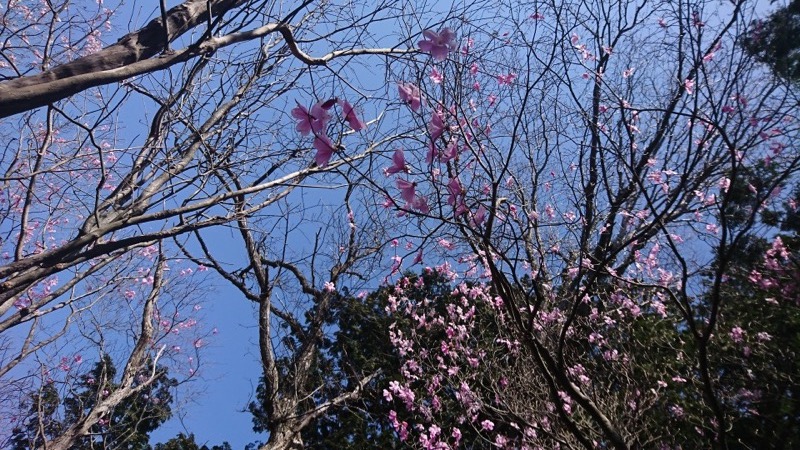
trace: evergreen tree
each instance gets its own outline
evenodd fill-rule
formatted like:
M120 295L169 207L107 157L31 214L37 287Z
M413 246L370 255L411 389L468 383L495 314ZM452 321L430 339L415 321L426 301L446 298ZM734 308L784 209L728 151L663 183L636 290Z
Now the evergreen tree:
M57 436L67 427L81 419L98 401L114 392L119 387L115 380L117 371L110 355L105 356L90 370L79 377L67 396L61 398L54 382L48 383L39 391L30 394L29 414L13 432L12 440L13 450L28 450L42 447L44 442ZM173 401L171 390L178 382L170 377L165 369L157 368L160 374L156 380L133 396L123 400L105 417L92 427L89 434L80 438L72 449L108 449L145 450L150 448L148 442L150 433L166 421L172 414L171 405Z
M743 47L760 61L769 65L772 71L777 75L785 78L794 82L800 81L800 31L800 0L791 0L788 5L777 10L765 20L756 21L751 25L750 30L743 41Z

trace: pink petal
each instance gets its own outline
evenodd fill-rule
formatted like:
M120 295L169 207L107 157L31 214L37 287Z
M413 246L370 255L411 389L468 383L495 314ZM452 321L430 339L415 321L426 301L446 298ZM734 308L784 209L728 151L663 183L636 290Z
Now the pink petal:
M328 137L324 135L316 135L314 141L314 146L317 151L315 156L315 160L316 164L320 167L324 167L327 165L335 150L332 143Z
M345 100L340 101L343 111L345 115L345 119L350 127L355 131L360 131L365 128L366 128L366 124L360 120L351 104Z
M407 202L411 204L414 200L416 183L411 182L407 180L397 179L396 181L396 185L401 192L401 198Z

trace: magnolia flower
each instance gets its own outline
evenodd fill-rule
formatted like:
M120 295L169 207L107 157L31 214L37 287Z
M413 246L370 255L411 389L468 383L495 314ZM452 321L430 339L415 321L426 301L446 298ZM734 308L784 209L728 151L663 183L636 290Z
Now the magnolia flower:
M416 184L417 183L402 179L397 179L396 184L401 193L401 198L409 203L413 203L415 198L415 192Z
M423 31L423 35L424 39L418 42L420 49L425 52L430 53L435 60L441 61L446 59L449 52L456 49L455 34L448 28L444 28L438 33L428 30Z
M401 172L405 172L407 173L410 171L406 163L403 150L401 149L396 149L392 157L393 164L389 168L385 169L385 173L387 176Z
M320 167L325 167L328 163L335 149L332 143L328 137L324 135L315 135L314 143L313 144L317 152L315 156L315 160L316 164Z
M413 111L418 111L421 106L421 94L419 88L413 84L400 82L402 83L398 83L398 89L401 100L407 103L412 110Z
M445 126L442 116L441 112L437 111L432 114L432 116L427 127L433 141L439 138L443 133Z
M332 105L330 101L319 102L312 106L310 110L298 103L296 107L291 112L292 117L297 119L296 130L303 135L307 135L312 132L317 133L323 130L325 126L330 119L330 116L327 111Z
M366 124L360 120L351 104L345 100L341 100L340 103L342 107L345 119L350 127L355 131L359 131L366 128Z

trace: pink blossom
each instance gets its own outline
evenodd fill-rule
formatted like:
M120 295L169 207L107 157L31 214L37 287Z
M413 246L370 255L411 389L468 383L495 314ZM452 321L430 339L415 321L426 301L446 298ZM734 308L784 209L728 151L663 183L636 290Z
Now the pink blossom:
M452 242L446 239L442 238L438 241L439 246L447 250L452 250L455 246Z
M449 194L447 202L451 206L455 205L459 197L463 195L464 191L462 186L458 177L454 177L448 182L447 187Z
M393 164L389 168L385 169L386 176L402 172L408 173L410 171L406 163L403 150L401 149L396 149L392 157Z
M458 446L459 443L462 438L462 434L459 428L454 427L452 431L451 436L453 437L455 445Z
M432 67L429 77L434 84L438 84L442 83L443 80L443 76L436 67Z
M441 61L446 59L449 52L456 49L455 34L448 28L444 28L438 33L428 30L423 31L423 35L424 39L418 42L420 49L425 52L430 53L435 60Z
M421 248L416 255L413 261L412 260L412 265L419 264L421 264L423 261L423 251ZM427 207L427 202L426 205Z
M411 208L423 214L429 214L430 210L427 200L424 197L417 195L409 205Z
M402 179L397 179L396 184L397 188L401 191L401 198L410 204L414 201L415 195L416 184L417 183Z
M741 327L737 326L732 328L729 334L733 342L738 344L739 343L743 342L744 337L745 333L743 329Z
M400 82L398 85L399 96L404 102L408 104L412 111L418 111L421 106L421 92L417 86L409 83Z
M473 227L478 227L482 225L486 218L487 212L486 208L482 205L480 205L470 220L470 225Z
M313 146L317 151L315 157L315 161L318 167L326 167L335 150L333 144L328 137L323 134L315 135Z
M513 73L503 74L498 74L496 77L499 85L502 86L506 85L510 85L515 81L517 74L512 72Z
M326 105L329 102L318 102L309 110L297 102L297 106L291 111L291 116L297 120L296 130L303 135L307 135L312 132L317 133L323 130L330 117L327 111L331 107Z
M695 81L692 79L686 79L683 84L687 94L691 95L693 92L695 85Z
M330 281L326 281L323 285L323 291L328 293L337 291L334 283Z
M490 431L494 429L494 423L490 420L487 419L480 422L482 431L483 430Z
M350 103L345 100L341 100L340 103L342 107L345 119L350 127L355 131L360 131L365 128L366 128L366 124L358 117L354 109Z
M727 192L730 186L731 182L729 178L725 177L723 177L719 182L719 186L722 192Z
M445 126L442 115L440 111L435 111L432 115L427 127L429 132L431 136L432 141L434 141L440 137L444 133Z

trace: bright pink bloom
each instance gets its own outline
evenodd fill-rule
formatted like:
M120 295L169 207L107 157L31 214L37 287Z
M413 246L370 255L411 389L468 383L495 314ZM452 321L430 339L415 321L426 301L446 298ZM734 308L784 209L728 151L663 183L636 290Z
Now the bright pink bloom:
M421 196L417 195L410 204L411 208L423 214L427 214L430 212L430 208L425 198Z
M443 76L436 67L432 67L429 77L434 84L438 84L442 83L443 80Z
M511 72L513 73L503 74L498 74L496 77L499 85L501 86L505 85L509 85L513 83L516 77L516 73Z
M385 169L385 173L387 176L401 172L405 172L407 173L410 171L407 165L404 157L404 153L402 149L396 149L392 157L393 164L389 168Z
M455 205L459 197L465 193L459 179L456 177L450 180L447 187L449 193L448 200L448 204L452 206Z
M296 107L291 112L292 117L297 119L296 130L303 135L307 135L312 132L317 133L323 130L325 126L330 119L330 116L327 111L331 107L327 105L330 101L325 102L318 102L312 106L310 111L306 108L298 103Z
M445 125L440 111L435 111L432 115L430 122L428 124L428 130L431 136L431 139L434 141L442 135L445 128Z
M360 131L365 128L366 128L366 124L358 117L354 109L350 103L345 100L341 100L340 103L342 107L345 118L351 128L355 131Z
M423 35L424 39L418 42L420 49L425 52L430 53L435 60L441 61L446 59L449 52L456 49L455 34L448 28L444 28L438 33L428 30L423 31Z
M418 111L421 106L421 92L417 86L409 83L402 83L398 83L398 89L401 100L407 103L412 110L413 111Z
M315 158L316 164L320 167L324 167L327 165L335 150L334 146L328 137L323 134L314 135L315 137L313 145L317 151Z
M458 154L458 142L453 138L450 142L442 152L440 152L439 157L439 161L445 163L455 158Z
M397 179L396 184L397 188L401 191L401 198L407 202L410 203L414 202L416 184L417 183L402 179Z
M487 210L483 205L480 205L477 210L474 214L470 221L470 225L474 227L478 227L482 225L486 218Z

